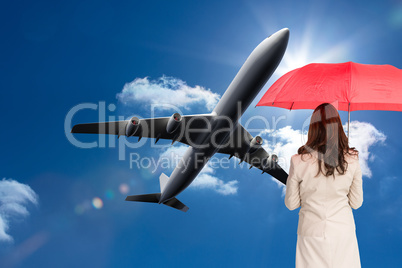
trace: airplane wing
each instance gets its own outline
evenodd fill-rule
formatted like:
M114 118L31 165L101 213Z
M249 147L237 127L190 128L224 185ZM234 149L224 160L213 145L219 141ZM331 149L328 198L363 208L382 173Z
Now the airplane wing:
M250 168L255 167L263 171L262 173L266 172L285 185L287 180L288 175L266 151L264 148L260 147L253 152L249 153L250 143L253 137L239 122L237 127L232 133L230 139L229 137L230 142L228 146L218 149L218 153L228 154L230 157L235 156L241 160L241 162L244 161L250 164Z
M136 122L140 128L129 136L134 136L139 137L139 141L143 137L156 138L156 142L160 139L165 139L172 140L172 142L177 141L188 145L192 142L196 141L197 135L196 130L200 131L207 129L208 123L214 117L210 114L199 114L193 115L182 116L178 126L176 130L171 132L166 131L170 120L171 122L173 117L166 117L143 119L135 118L140 122ZM133 121L129 120L109 122L92 123L78 124L73 126L71 133L105 134L123 136L121 135L127 136L127 129ZM189 128L193 129L195 131L188 131L186 136L184 130Z
M210 114L200 114L196 115L189 115L181 117L180 125L177 130L170 133L167 130L169 122L173 117L166 117L143 119L137 119L137 124L141 127L140 131L136 131L131 136L135 136L140 139L143 137L156 138L156 142L160 139L166 139L183 143L191 146L195 144L200 131L208 131L208 124L214 116ZM251 134L239 123L236 128L231 134L230 138L233 143L221 148L216 152L238 157L242 161L249 163L251 167L255 167L269 174L284 184L286 184L288 174L274 161L270 158L268 153L261 147L251 153L248 153L250 142L253 138ZM96 123L76 124L71 131L73 133L105 134L116 135L123 135L127 136L127 129L133 121L130 120ZM184 131L190 129L194 131Z

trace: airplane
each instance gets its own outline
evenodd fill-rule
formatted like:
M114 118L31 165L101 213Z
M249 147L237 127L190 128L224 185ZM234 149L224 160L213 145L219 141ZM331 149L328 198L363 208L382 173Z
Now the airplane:
M262 146L263 141L260 136L253 137L238 121L242 115L266 83L278 66L286 50L289 38L289 30L285 28L273 34L260 43L249 56L211 113L207 114L183 115L176 113L169 117L142 119L134 117L128 120L111 122L79 124L73 126L71 133L110 134L119 136L124 135L128 137L136 136L139 141L142 137L155 138L155 143L160 139L172 140L172 144L176 141L190 145L169 178L164 172L159 176L160 188L160 193L126 196L126 201L148 202L162 204L186 212L189 208L175 197L188 187L215 153L229 154L229 158L235 156L240 159L240 163L244 161L250 164L250 168L255 167L272 176L285 185L288 175L277 163L278 159L277 155L269 155Z

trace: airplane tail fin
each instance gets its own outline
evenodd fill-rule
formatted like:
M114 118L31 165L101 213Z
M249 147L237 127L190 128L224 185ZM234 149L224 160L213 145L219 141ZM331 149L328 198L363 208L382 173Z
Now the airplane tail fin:
M163 173L162 173L159 178L160 182L160 187L161 193L148 194L127 196L125 200L128 201L144 202L153 203L159 203L161 196L161 194L166 186L166 185L168 181L169 177ZM164 202L163 204L179 210L185 212L187 212L189 208L177 199L177 198L174 197Z
M169 178L166 174L162 173L159 178L160 186L160 190L162 194L163 192L163 191L167 183Z

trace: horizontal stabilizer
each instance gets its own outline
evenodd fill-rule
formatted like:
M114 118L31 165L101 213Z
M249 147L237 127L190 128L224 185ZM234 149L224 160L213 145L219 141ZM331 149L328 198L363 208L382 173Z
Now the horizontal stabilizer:
M153 193L155 194L151 194L135 195L127 196L125 200L128 201L146 202L155 203L159 203L159 201L161 194L159 193Z
M173 208L180 210L184 212L187 212L189 208L181 202L176 198L173 198L169 200L164 203L162 203Z
M160 193L153 193L155 194L151 194L135 195L127 196L125 200L128 201L146 202L153 203L159 203L159 202L161 195ZM173 198L163 203L163 204L179 210L185 212L187 212L189 208L178 200L177 198Z

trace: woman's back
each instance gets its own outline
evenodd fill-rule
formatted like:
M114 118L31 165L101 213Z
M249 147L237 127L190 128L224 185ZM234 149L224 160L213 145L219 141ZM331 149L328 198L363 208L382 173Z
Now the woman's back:
M317 152L311 154L297 155L292 156L285 198L285 204L292 211L300 206L298 230L298 242L296 256L296 267L347 267L360 267L360 262L355 234L355 225L351 208L356 209L361 206L363 200L362 183L362 176L357 155L344 155L348 164L345 173L341 176L336 170L333 176L325 176L322 172L318 173ZM342 260L347 262L338 263Z
M349 163L346 172L342 175L335 171L335 176L329 176L327 177L320 172L317 177L318 166L317 161L317 153L313 151L312 155L307 154L303 155L296 155L292 156L291 165L293 176L289 176L288 180L296 180L299 188L300 202L297 202L297 197L292 200L292 196L288 194L284 204L290 209L294 209L300 205L298 234L305 236L322 236L334 234L338 232L340 227L343 231L347 228L355 229L351 207L356 209L361 206L363 196L359 188L361 188L361 172L358 160L357 155L345 155L345 160Z

